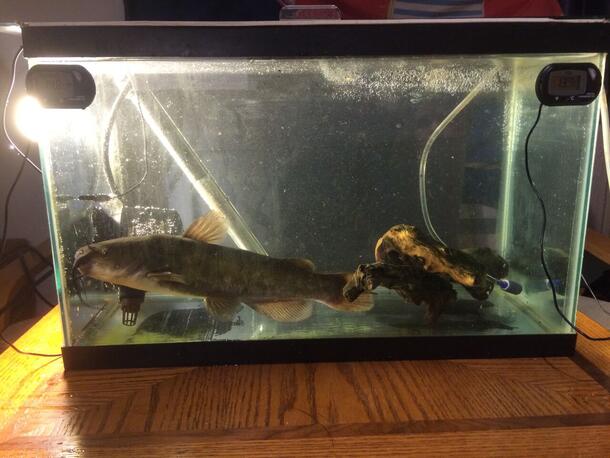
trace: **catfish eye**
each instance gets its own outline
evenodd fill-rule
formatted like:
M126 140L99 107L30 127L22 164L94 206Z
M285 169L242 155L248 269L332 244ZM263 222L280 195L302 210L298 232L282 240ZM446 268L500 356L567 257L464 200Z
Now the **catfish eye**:
M108 252L108 248L104 247L95 246L91 245L88 245L89 249L93 252L100 255L105 256Z

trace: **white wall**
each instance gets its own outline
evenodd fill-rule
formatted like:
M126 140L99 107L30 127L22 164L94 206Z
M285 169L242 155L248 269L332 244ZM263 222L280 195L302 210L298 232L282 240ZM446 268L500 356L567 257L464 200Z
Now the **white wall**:
M62 21L72 22L81 21L99 21L124 20L123 0L1 0L0 5L0 22L47 22Z

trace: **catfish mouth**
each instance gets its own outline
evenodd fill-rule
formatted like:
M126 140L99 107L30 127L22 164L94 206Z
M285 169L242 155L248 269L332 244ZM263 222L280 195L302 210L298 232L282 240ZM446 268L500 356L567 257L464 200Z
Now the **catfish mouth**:
M79 298L82 304L86 304L86 302L82 296L82 288L83 286L82 281L83 277L88 276L92 269L95 259L94 259L97 254L101 254L98 250L91 245L87 245L78 249L75 254L75 258L70 273L70 281L74 288L74 291Z
M79 271L82 276L87 275L91 267L90 262L95 252L91 245L87 245L78 249L75 254L74 262L72 268L72 277L74 277Z

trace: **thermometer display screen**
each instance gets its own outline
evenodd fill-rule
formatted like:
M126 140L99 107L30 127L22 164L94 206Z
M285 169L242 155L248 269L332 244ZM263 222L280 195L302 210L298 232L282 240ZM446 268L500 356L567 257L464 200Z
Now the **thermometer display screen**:
M538 99L543 105L550 106L564 106L587 105L593 102L597 97L601 90L602 80L601 74L598 68L592 63L580 63L555 63L545 66L538 75L535 85L536 95Z
M587 80L587 75L585 70L558 70L550 73L548 83L548 93L553 96L573 96L582 94L586 92Z

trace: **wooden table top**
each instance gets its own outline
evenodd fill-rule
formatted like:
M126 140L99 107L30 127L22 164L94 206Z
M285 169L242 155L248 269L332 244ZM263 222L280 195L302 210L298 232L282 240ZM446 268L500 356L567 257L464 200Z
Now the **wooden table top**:
M575 357L467 360L256 365L63 372L62 360L20 355L9 349L0 356L0 456L173 456L181 454L203 456L309 456L317 454L335 456L368 456L416 454L420 456L610 456L610 342L592 343L579 337ZM17 342L20 348L31 351L58 353L61 344L59 311L55 308ZM577 323L589 333L603 336L606 331L582 314Z
M585 245L585 250L605 263L610 265L610 237L588 227L587 231Z

